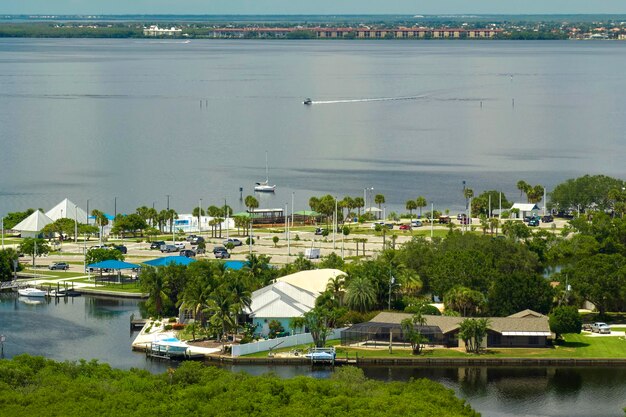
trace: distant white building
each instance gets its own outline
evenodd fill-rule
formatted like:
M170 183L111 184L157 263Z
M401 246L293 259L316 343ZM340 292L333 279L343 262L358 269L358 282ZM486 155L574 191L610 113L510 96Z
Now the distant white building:
M67 218L72 220L76 220L78 223L87 224L87 214L84 210L68 199L66 198L44 214L54 221L55 221L61 218Z
M533 215L537 215L540 210L541 210L540 207L533 203L515 203L511 208L511 210L516 209L520 210L519 211L519 217L517 218L523 218L527 216Z
M200 216L200 223L198 223L198 217L191 214L179 214L177 219L174 220L174 228L177 230L182 229L185 233L196 232L203 232L210 231L212 227L210 223L214 218L209 216ZM224 219L224 220L221 224L216 226L218 230L221 226L221 230L224 231L227 229L235 229L234 218Z
M166 28L160 28L156 25L153 25L148 28L144 28L143 32L145 36L151 36L155 37L162 36L178 36L182 34L182 29L172 27L168 29Z

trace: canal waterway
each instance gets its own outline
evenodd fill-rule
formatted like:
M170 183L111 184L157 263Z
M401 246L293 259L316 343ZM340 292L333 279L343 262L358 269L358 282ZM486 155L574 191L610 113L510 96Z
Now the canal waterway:
M166 208L168 194L171 208L186 214L203 198L203 205L222 205L225 199L237 211L243 208L238 196L252 194L255 181L265 180L265 151L269 155L270 182L277 185L276 194L260 195L260 208L281 208L295 198L295 210L307 209L310 195L363 196L367 190L368 207L376 193L385 195L387 211L405 212L405 201L422 195L439 210L464 208L463 181L477 193L487 189L503 190L510 200L519 199L518 179L550 188L564 180L589 173L625 177L626 81L626 42L518 41L448 42L196 40L186 43L176 40L0 39L0 164L4 172L0 188L0 214L29 207L49 209L63 198L107 212L131 212L142 205ZM305 97L312 97L313 105L302 105Z
M519 416L623 416L622 408L626 407L626 368L614 367L548 367L436 367L432 368L367 366L363 368L367 377L385 381L407 381L412 378L428 378L441 383L466 400L484 416L498 417ZM57 360L96 359L121 369L140 368L163 373L172 363L146 360L144 353L131 352L130 344L136 334L131 334L129 323L131 315L140 316L138 300L86 296L46 301L28 299L5 293L0 295L0 333L7 337L4 347L5 357L10 358L21 353L45 356ZM271 372L281 377L310 376L318 378L329 378L333 371L328 369L312 369L308 366L277 366L231 365L225 367L235 372L241 371L256 375Z

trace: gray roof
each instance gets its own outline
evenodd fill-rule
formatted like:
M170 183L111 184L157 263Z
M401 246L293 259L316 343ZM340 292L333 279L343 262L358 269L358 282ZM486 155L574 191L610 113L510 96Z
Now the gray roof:
M301 288L292 285L286 282L277 282L252 293L251 302L251 306L247 313L257 318L283 318L300 317L312 309L315 305L316 294Z
M498 333L509 332L550 332L548 320L546 316L537 317L533 316L515 317L512 316L508 317L488 317L489 323L488 328ZM462 317L424 315L427 326L438 326L444 334L458 329L461 322L465 319ZM380 323L400 324L402 320L413 316L407 313L400 313L382 312L372 319L371 322ZM522 312L516 314L524 313Z

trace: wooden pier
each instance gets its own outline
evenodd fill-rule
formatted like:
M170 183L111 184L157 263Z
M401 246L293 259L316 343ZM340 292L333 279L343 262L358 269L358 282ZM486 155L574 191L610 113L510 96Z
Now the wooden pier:
M143 328L148 321L147 319L136 319L133 314L131 314L130 321L130 329L131 331L144 329Z

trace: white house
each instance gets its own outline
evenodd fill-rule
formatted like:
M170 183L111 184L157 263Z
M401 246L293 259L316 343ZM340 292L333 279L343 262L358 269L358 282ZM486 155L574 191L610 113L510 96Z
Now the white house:
M269 335L269 323L273 320L278 321L285 331L290 331L289 325L292 318L301 317L315 307L315 299L325 290L330 279L346 274L342 271L334 269L316 269L318 270L303 271L279 278L275 283L253 292L251 306L247 313L257 327L255 333L264 336Z
M523 218L527 216L539 214L537 213L541 210L540 207L533 203L515 203L511 208L511 210L516 209L520 210L519 211L519 217L517 218Z

